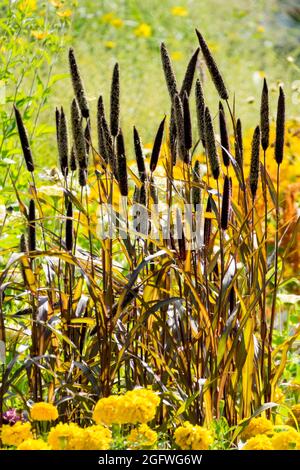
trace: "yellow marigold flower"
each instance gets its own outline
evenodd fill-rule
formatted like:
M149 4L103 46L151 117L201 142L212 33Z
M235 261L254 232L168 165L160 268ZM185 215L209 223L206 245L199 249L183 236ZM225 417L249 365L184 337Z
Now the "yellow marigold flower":
M171 56L172 60L177 61L178 61L182 60L183 56L182 52L180 51L176 51L172 52Z
M17 448L17 450L51 450L50 446L44 441L41 439L27 439L21 443Z
M22 11L33 11L37 8L37 4L36 0L22 0L19 4L19 9Z
M274 435L271 440L274 450L293 450L295 449L300 450L300 435L295 429L291 428L290 430L281 432L274 434Z
M23 423L19 421L12 426L8 425L3 425L1 433L1 438L4 445L9 446L19 446L24 440L29 439L33 437L31 430L31 426L29 422Z
M53 405L49 403L42 402L38 402L33 405L30 411L30 415L32 419L32 420L39 421L53 421L57 419L58 417L58 412L57 408Z
M102 398L98 401L94 409L93 416L93 420L98 424L103 424L107 425L116 424L121 424L120 417L120 412L122 408L121 404L123 397L121 396L113 395L108 397Z
M289 418L287 422L288 425L292 426L296 426L295 420L296 418L297 423L300 425L300 404L296 404L291 407L291 410L295 418L294 420L294 418L291 416L289 416Z
M81 431L78 425L74 423L60 423L54 427L52 427L48 435L48 443L53 450L70 450L70 441Z
M118 28L122 27L124 23L122 19L118 18L113 18L110 22L110 24L116 28Z
M49 34L48 32L44 31L32 31L31 33L31 37L32 36L36 39L41 40L45 39Z
M247 441L247 440L260 434L265 434L271 432L273 428L271 421L267 420L268 419L261 417L257 417L259 418L255 418L251 419L241 434L241 438L243 441Z
M188 10L184 7L179 6L175 6L171 8L171 14L174 16L179 16L183 17L188 15Z
M211 431L203 427L197 425L193 425L189 422L185 422L183 426L179 426L175 431L174 435L176 444L183 450L207 450L212 443L213 439Z
M144 423L136 428L131 430L130 434L128 435L127 440L129 444L130 449L142 449L146 448L153 447L157 441L157 433L150 428L147 424Z
M138 27L134 29L134 32L135 36L143 38L147 38L151 36L152 34L152 30L151 26L145 23L141 23Z
M111 49L115 48L117 44L115 43L117 42L111 41L104 41L104 45L107 49Z
M270 438L264 434L260 434L256 436L251 438L250 438L242 448L242 450L274 450L273 447L272 442Z
M86 428L79 428L70 437L66 448L70 450L108 450L112 442L112 439L110 430L100 425L92 426Z
M68 9L68 10L61 11L57 11L56 13L59 17L64 18L68 18L72 16L72 10Z

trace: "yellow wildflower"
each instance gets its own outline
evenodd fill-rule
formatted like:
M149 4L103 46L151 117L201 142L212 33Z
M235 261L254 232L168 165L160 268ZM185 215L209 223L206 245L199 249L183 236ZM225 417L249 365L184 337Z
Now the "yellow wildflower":
M300 435L295 429L291 428L290 430L277 433L273 435L272 439L271 439L274 450L292 450L296 449L300 450Z
M53 450L70 450L70 441L81 431L78 425L74 423L66 424L68 423L60 423L54 427L52 427L49 433L48 438L48 443Z
M56 13L59 17L64 18L68 18L72 16L72 10L68 9L68 10L61 11L57 11Z
M101 21L104 23L109 23L107 24L111 23L111 22L115 17L115 16L114 12L109 12L107 13L103 15L102 14Z
M176 444L183 450L207 450L212 443L213 439L211 432L207 429L203 427L197 425L193 425L189 422L185 422L183 426L179 426L175 431L174 435Z
M19 9L22 11L32 11L36 10L37 6L37 4L36 0L22 0L19 4Z
M104 45L107 49L111 49L115 48L117 44L115 43L117 42L111 41L104 41Z
M33 420L38 421L53 421L57 419L58 417L58 412L57 408L53 405L49 403L42 402L38 402L33 405L30 411L30 415Z
M182 52L180 51L174 51L173 53L172 51L171 57L174 61L178 61L182 60L183 56Z
M141 23L138 27L134 29L134 32L135 36L143 38L147 38L151 36L152 34L152 30L151 26L145 23Z
M50 446L44 441L41 439L34 439L30 438L32 439L27 439L20 444L17 448L17 450L51 450Z
M63 5L63 3L58 0L49 0L50 5L51 4L56 8L61 8Z
M260 434L265 434L272 431L273 427L271 421L267 420L268 419L261 417L257 417L259 418L254 418L250 420L241 434L241 438L243 441L247 441L247 440Z
M271 439L267 436L263 434L260 434L256 436L249 439L243 447L242 450L274 450L273 447Z
M183 17L188 15L188 10L184 7L179 6L175 6L171 8L171 14L174 16L178 16Z
M127 440L129 444L130 449L141 449L148 448L154 446L157 441L157 433L150 428L147 424L144 423L136 428L131 430L130 434L128 435Z
M110 24L116 28L118 28L122 27L124 23L122 19L118 18L113 18L110 22Z
M33 437L31 430L31 426L29 422L23 423L19 421L12 426L8 425L3 425L1 433L1 438L4 445L9 446L19 446L24 440L29 439Z
M49 34L47 31L32 31L31 34L34 38L38 40L42 40L46 38Z

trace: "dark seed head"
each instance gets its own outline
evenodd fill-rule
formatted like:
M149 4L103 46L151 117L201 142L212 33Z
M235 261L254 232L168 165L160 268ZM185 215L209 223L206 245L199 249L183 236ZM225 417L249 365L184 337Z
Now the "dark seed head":
M277 109L276 128L275 151L275 159L278 165L282 164L284 150L285 128L285 96L282 87L280 87L279 94Z
M186 155L185 138L184 115L183 106L179 94L176 94L174 98L174 112L176 127L176 132L178 152L179 157L182 161L186 161L187 159Z
M210 241L211 236L212 220L211 218L207 217L205 217L204 224L204 245L206 249L208 249ZM212 211L211 195L209 195L208 198L206 209L206 213L211 213Z
M198 47L192 56L187 67L185 75L180 92L180 96L182 100L184 96L185 91L187 94L189 98L191 92L197 61L199 52L199 48Z
M206 147L208 158L210 165L212 174L215 180L219 178L220 172L220 164L219 157L217 152L214 131L211 116L207 106L205 109L205 129Z
M73 245L73 215L72 202L68 200L67 208L67 212L66 216L67 216L66 222L65 235L65 239L66 247L67 251L72 251Z
M76 157L75 152L73 144L71 149L70 156L70 169L72 172L76 171L77 167L76 162Z
M113 146L113 142L111 134L106 120L104 116L102 118L102 126L105 145L105 151L107 156L108 162L116 179L118 179L117 162Z
M201 83L199 79L197 79L196 84L195 90L196 106L197 118L198 128L199 138L202 142L203 146L205 146L205 105L203 92Z
M65 114L63 108L61 108L60 119L59 118L58 140L59 158L60 166L62 174L66 177L68 173L68 159L69 153L68 132L67 123Z
M221 214L221 227L223 230L227 230L229 222L230 213L230 209L231 201L230 203L231 197L231 183L229 178L226 174L225 177L223 191L222 205Z
M15 115L19 136L20 140L27 169L30 173L34 171L34 165L31 151L29 143L28 135L21 116L20 112L16 106L14 106Z
M235 152L235 158L241 170L243 167L243 146L242 127L241 121L238 117L236 125L236 133Z
M118 165L118 169L119 179L118 177L120 192L122 196L128 196L128 189L127 168L126 157L125 153L124 140L123 135L121 130L120 128L117 138L117 149Z
M137 165L140 179L143 183L146 179L146 171L145 164L140 137L136 128L134 127L133 129L134 147Z
M89 118L89 110L86 95L83 84L82 80L77 64L75 57L74 51L71 47L69 50L69 61L71 77L74 91L77 100L80 108L81 113L84 118Z
M88 161L86 150L85 139L84 132L82 126L82 120L80 115L80 111L76 100L73 98L71 109L72 132L73 136L74 144L74 148L79 168L86 170Z
M250 174L249 178L251 194L252 196L252 200L254 201L256 194L258 186L259 172L259 166L260 144L260 130L259 126L257 126L254 132L252 142L251 157L250 170Z
M111 88L111 98L110 105L111 103L110 114L110 124L111 136L116 137L117 136L119 129L120 97L120 93L119 72L119 68L118 63L116 63L113 72Z
M105 162L108 163L108 158L106 153L105 144L105 139L103 131L102 122L102 118L104 117L105 119L105 114L103 100L102 96L99 96L97 108L97 127L98 143L98 147L99 153Z
M228 155L228 151L230 154L230 146L229 137L226 124L224 108L221 102L219 104L219 121L220 133L222 152L223 161L225 166L228 167L230 163L230 159Z
M189 99L187 94L186 92L184 93L183 102L184 124L185 146L185 147L187 151L187 155L192 146L192 133L191 118L189 104Z
M221 98L222 99L227 100L229 97L225 84L214 59L210 51L206 42L200 32L196 28L196 32L202 52L204 58L212 79L216 88Z
M161 58L166 82L170 96L171 100L173 101L175 94L178 93L177 87L177 83L175 75L167 49L164 43L161 43Z
M176 164L177 150L177 135L176 124L175 119L174 106L171 107L171 112L169 128L169 133L170 151L172 163L174 165Z
M261 140L261 144L264 151L266 151L269 145L269 111L268 88L266 80L267 79L264 79L264 81L261 98L260 118Z
M161 122L160 124L155 138L150 161L150 171L153 173L155 170L157 165L163 139L164 127L166 116L165 116Z
M79 184L81 187L85 187L87 183L87 171L85 169L79 168L78 177Z

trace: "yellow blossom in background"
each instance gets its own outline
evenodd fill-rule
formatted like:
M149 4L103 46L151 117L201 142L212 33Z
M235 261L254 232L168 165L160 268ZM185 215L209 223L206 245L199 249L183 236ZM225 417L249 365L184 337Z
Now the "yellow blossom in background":
M114 12L111 12L107 13L103 15L102 14L101 21L104 23L108 23L108 24L112 22L115 17L115 16Z
M57 11L56 13L59 17L63 18L67 18L71 17L73 12L71 12L73 11L69 9L67 10L61 11Z
M49 34L48 32L44 31L32 31L31 34L31 36L38 40L42 40L46 38Z
M54 427L52 427L49 433L48 438L48 443L53 450L69 450L70 440L76 436L80 431L80 429L78 425L74 423L60 423Z
M131 449L135 449L148 448L154 446L157 441L157 433L151 429L148 425L144 423L136 428L131 430L130 434L128 435L127 440Z
M117 45L117 43L113 41L104 41L104 43L103 43L106 48L108 49L112 49L116 47Z
M50 446L44 441L41 439L27 439L21 443L17 448L17 450L51 450Z
M293 450L295 449L300 450L300 435L295 429L291 428L290 430L285 431L274 434L274 435L271 440L274 450Z
M261 33L265 32L265 30L264 26L260 25L258 25L257 28L257 32Z
M61 8L63 5L63 3L58 0L49 0L49 3L55 7L56 8Z
M173 52L172 52L171 56L172 60L177 61L179 61L183 59L183 55L181 51L175 51Z
M37 8L37 4L36 0L22 0L19 4L19 9L22 11L33 11Z
M262 417L257 417L259 418L254 418L250 420L241 434L241 438L243 441L247 441L247 440L260 434L265 434L270 432L274 429L273 428L272 422Z
M58 417L58 412L57 408L53 405L48 403L42 402L38 402L33 405L30 411L30 415L32 420L39 421L53 421L57 419Z
M291 416L289 416L289 418L287 422L288 425L292 426L296 426L296 424L295 419L300 427L300 404L296 404L291 407L291 410L294 416L294 418Z
M113 18L110 22L110 24L116 28L119 28L123 26L124 24L123 20L119 18Z
M134 32L135 36L143 38L147 38L151 36L152 34L152 30L151 26L145 23L141 23L138 27L134 29Z
M188 15L188 10L184 7L179 6L175 6L171 8L171 14L175 16L177 16L184 17Z
M243 447L242 450L274 450L273 447L271 439L267 436L263 434L255 436L249 439Z
M31 430L31 425L29 422L23 423L19 421L12 425L3 425L1 432L1 439L3 444L7 446L19 446L24 440L33 438Z
M183 426L179 426L175 431L174 436L176 444L183 450L207 450L213 442L213 438L210 430L198 425L193 425L188 422L184 422Z

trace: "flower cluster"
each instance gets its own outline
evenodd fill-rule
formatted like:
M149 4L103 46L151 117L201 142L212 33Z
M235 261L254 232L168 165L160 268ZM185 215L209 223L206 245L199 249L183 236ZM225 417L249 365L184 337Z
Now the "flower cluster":
M93 418L96 423L108 425L115 424L127 424L146 423L152 420L155 416L157 407L160 400L156 393L150 390L144 389L136 389L119 396L112 396L100 399L96 405L93 414Z
M53 405L48 403L42 402L38 402L33 405L30 411L30 415L32 420L37 421L53 421L57 419L58 417L58 412L57 408Z
M85 428L80 428L76 423L64 424L60 423L51 429L48 438L48 443L53 450L106 450L110 447L112 439L110 430L100 425L92 426Z
M273 429L273 427L272 422L262 417L257 417L259 418L254 418L250 420L241 434L241 438L244 442L258 435L270 433Z
M203 427L197 425L193 425L189 422L185 422L183 426L179 426L175 431L174 435L176 444L183 450L207 450L212 443L213 439L211 431Z
M13 446L17 447L24 441L33 437L31 430L31 426L29 422L23 423L19 421L12 425L3 425L1 432L1 439L3 444L7 446Z
M130 449L145 449L153 447L156 443L158 438L157 433L150 428L147 424L143 423L136 428L131 430L131 431L127 438L127 441Z

